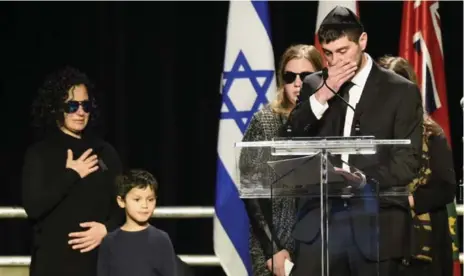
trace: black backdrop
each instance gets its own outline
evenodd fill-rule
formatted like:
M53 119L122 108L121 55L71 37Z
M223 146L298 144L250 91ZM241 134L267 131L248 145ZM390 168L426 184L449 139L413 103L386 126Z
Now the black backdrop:
M1 105L0 112L3 123L0 158L1 178L0 206L20 205L20 168L25 148L31 141L29 109L32 100L46 73L66 64L71 64L88 73L99 89L100 104L105 108L107 127L106 139L115 146L126 166L145 168L155 174L161 185L159 206L214 206L216 147L220 102L219 87L225 48L228 2L140 2L136 3L114 2L54 2L1 2L0 7L0 73ZM457 174L460 180L462 171L462 115L459 103L463 91L462 2L441 2L440 9L454 154ZM317 6L317 1L270 2L272 40L276 63L287 46L297 43L313 43ZM386 2L360 2L360 14L369 36L367 51L375 58L385 54L397 55L401 25L402 1ZM213 254L211 219L193 220L163 220L153 222L169 232L178 254ZM24 220L2 220L0 224L0 255L29 255L30 230ZM222 275L219 268L198 268L199 275Z

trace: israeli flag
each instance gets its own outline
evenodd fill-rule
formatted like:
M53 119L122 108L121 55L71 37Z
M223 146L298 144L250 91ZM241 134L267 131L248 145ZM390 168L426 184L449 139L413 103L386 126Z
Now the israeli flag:
M270 32L270 24L268 16L268 1L230 1L224 69L221 88L222 100L221 115L219 128L216 197L214 225L214 249L226 274L232 276L252 275L249 248L249 222L245 207L238 194L238 185L235 181L236 177L236 168L234 143L241 141L244 133L254 113L275 98L276 85L273 53Z

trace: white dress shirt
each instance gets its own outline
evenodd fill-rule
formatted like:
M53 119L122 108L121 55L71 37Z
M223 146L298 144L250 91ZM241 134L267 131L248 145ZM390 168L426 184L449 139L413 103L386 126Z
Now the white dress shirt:
M360 99L366 82L372 67L373 63L372 58L366 53L364 53L367 62L363 68L352 78L351 82L354 84L348 92L349 94L349 103L355 110ZM322 104L316 99L314 93L310 98L310 102L311 108L316 118L320 119L328 108L329 107L328 103ZM343 136L351 136L351 130L354 114L354 112L349 106L346 110L345 120L343 132ZM349 154L342 154L342 161L348 162ZM343 163L343 169L350 171L349 166Z

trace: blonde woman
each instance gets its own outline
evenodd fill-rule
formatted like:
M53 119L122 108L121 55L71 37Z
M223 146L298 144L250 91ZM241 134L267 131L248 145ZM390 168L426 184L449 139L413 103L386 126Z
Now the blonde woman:
M448 224L447 204L452 203L456 192L456 182L451 152L441 127L425 114L423 128L422 165L418 176L410 185L409 203L412 210L412 226L411 256L406 269L408 275L452 276L453 272L452 255L452 241ZM417 76L408 61L400 57L385 56L379 59L379 65L400 75L417 84ZM421 227L427 225L431 227Z
M250 252L252 260L253 276L265 276L272 275L272 269L275 275L284 276L284 263L285 259L291 260L294 247L291 232L294 223L295 209L295 201L291 198L273 198L272 200L264 199L249 199L245 201L250 221ZM277 73L277 80L278 86L276 99L254 114L244 136L243 141L268 141L278 136L290 113L294 107L305 77L323 68L322 56L314 46L300 44L289 47L282 56ZM256 171L260 171L262 177L268 177L265 161L270 160L269 151L248 149L241 156L241 164L259 164L260 169L242 166L241 175L256 175Z

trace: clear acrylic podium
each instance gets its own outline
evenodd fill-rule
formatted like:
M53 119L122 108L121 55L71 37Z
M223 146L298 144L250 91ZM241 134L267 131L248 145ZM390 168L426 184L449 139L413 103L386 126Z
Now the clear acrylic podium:
M306 262L313 268L312 272L297 274L312 276L318 275L327 276L333 271L337 254L350 254L350 248L358 247L374 263L379 263L378 220L379 202L384 200L406 202L409 194L407 187L398 189L386 188L377 179L370 177L377 171L385 168L385 162L394 152L410 146L410 140L382 140L369 136L357 137L328 137L277 139L271 141L239 142L235 143L235 156L236 162L234 180L237 184L240 196L249 207L248 202L254 201L260 212L248 209L259 219L265 221L259 223L269 239L273 252L288 248L295 267L293 271L297 270L301 259L294 259L294 239L311 245L311 257ZM370 221L365 228L356 228L354 221ZM372 275L378 275L378 265ZM337 227L331 227L331 223L337 223ZM264 210L270 211L270 217ZM348 233L355 233L351 237Z

